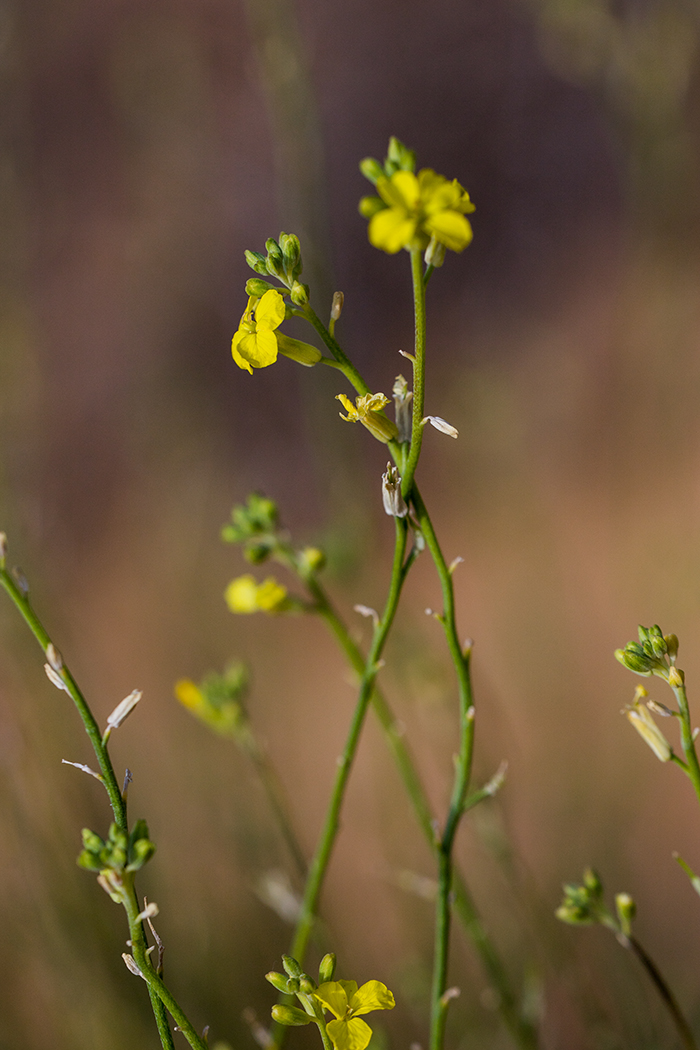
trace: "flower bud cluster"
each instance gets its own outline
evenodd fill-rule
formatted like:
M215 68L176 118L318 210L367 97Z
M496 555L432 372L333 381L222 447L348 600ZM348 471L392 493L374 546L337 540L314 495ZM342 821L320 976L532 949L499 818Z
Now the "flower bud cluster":
M583 875L582 885L564 884L564 899L555 914L560 920L573 925L585 925L603 921L608 915L603 898L603 885L595 870L588 868Z
M270 237L265 244L267 254L246 250L245 257L249 266L262 277L273 276L289 289L291 301L298 306L304 306L309 301L309 288L298 280L302 272L303 266L299 238L295 235L281 232L278 241ZM261 295L274 286L263 280L251 279L246 286L247 295Z
M107 839L103 840L98 834L87 828L82 830L83 849L77 860L78 865L88 870L100 873L100 883L115 901L122 902L123 896L124 877L142 868L154 854L156 847L150 839L146 820L137 820L129 836L114 823L110 827Z
M642 626L638 627L639 642L630 642L622 649L615 650L615 656L629 671L644 676L656 675L676 686L683 684L683 674L674 666L678 648L678 639L674 634L663 635L657 624L647 628Z

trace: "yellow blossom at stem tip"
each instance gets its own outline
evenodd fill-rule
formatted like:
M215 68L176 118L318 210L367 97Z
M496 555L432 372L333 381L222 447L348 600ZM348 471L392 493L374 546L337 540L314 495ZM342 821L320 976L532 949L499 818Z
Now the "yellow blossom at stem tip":
M392 255L402 248L414 248L425 249L432 241L456 252L461 252L472 241L472 227L464 215L475 210L468 194L456 179L451 181L429 169L422 169L416 176L412 171L398 170L389 178L381 176L377 179L376 186L379 197L364 197L360 204L360 211L370 218L368 233L369 239L374 246Z
M376 981L368 981L358 989L356 981L331 981L321 984L314 994L324 1007L334 1014L334 1019L327 1023L326 1030L335 1050L365 1050L371 1040L372 1030L359 1016L376 1010L393 1009L395 1005L394 996L383 983Z
M231 611L237 614L251 614L259 611L270 612L281 611L281 607L287 598L287 589L273 578L269 577L259 585L251 573L231 580L224 593L225 600Z
M382 393L376 393L356 397L354 406L346 395L342 394L336 395L336 399L340 401L348 415L340 414L341 418L349 422L361 422L372 434L376 438L384 443L394 440L398 437L398 429L395 423L388 419L382 412L383 408L389 403L389 399Z

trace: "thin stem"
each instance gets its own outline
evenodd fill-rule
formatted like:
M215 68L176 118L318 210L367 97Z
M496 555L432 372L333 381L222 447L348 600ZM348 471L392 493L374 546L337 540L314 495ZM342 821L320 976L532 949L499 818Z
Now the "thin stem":
M362 377L340 346L335 338L326 327L309 304L299 309L302 315L310 322L342 369L349 381L360 395L368 394L370 390Z
M413 478L420 454L423 434L425 361L426 335L425 285L423 280L422 257L421 250L413 248L411 252L411 264L414 302L414 323L415 327L413 376L414 380L412 428L410 449L402 480L402 493L405 500L409 497L413 483Z
M453 871L454 908L475 949L490 985L497 991L500 1015L516 1043L525 1050L533 1050L537 1045L537 1036L531 1025L520 1015L517 998L513 991L505 968L482 923L475 903L460 871ZM404 735L388 702L376 684L371 697L372 708L380 723L421 829L431 849L436 852L438 846L433 815L429 802ZM304 580L318 612L330 628L353 669L359 674L363 672L365 659L323 587L312 575Z
M138 899L132 881L130 886L126 886L122 902L126 911L129 925L132 954L143 978L149 986L149 994L155 994L161 1001L192 1048L192 1050L207 1050L207 1043L196 1031L163 981L153 968L148 951L148 947L140 915ZM158 1024L159 1033L162 1027ZM158 1014L155 1019L158 1023Z
M126 804L115 775L111 759L93 714L75 680L64 663L58 674L66 690L74 702L93 747L100 769L102 780L109 796L115 822L122 831L128 831ZM0 568L0 582L18 609L42 648L48 662L47 649L53 642L34 611L27 597L22 592L11 575L4 568Z
M700 802L700 768L694 742L690 719L690 714L685 685L677 686L672 686L673 691L679 707L681 727L681 741L683 750L687 763L686 771L693 785L696 795Z
M130 875L123 899L128 919L134 959L148 984L152 1003L154 994L161 1000L188 1039L194 1050L206 1050L206 1044L199 1037L172 995L153 969L146 951L147 945L141 922L137 917L139 913L138 902L133 884L133 875ZM109 754L92 711L68 668L63 663L57 673L74 702L92 744L101 772L101 778L108 793L115 821L119 828L128 834L126 802L118 785ZM21 591L16 582L3 566L0 570L0 582L24 618L48 659L47 649L53 642L31 606L26 595ZM162 1012L154 1006L154 1015L163 1046L171 1050L172 1038L168 1044L163 1025Z
M237 742L252 763L261 782L283 838L292 857L298 873L302 880L306 878L308 871L307 861L294 830L287 799L286 793L266 752L255 735L251 725L247 723L244 731L237 735Z
M698 1050L692 1031L672 991L653 961L638 941L632 936L619 935L618 939L623 946L629 948L635 955L644 967L655 986L674 1023L685 1050Z
M371 646L365 663L357 702L344 749L338 763L338 768L321 835L310 867L299 918L289 955L302 964L315 918L320 894L339 827L339 819L348 780L379 666L380 657L396 611L405 576L404 560L407 532L406 520L397 518L395 547L390 587L383 615L376 625Z
M149 985L148 990L152 1008L156 1022L163 1050L175 1050L172 1035L168 1021L166 1008L154 989Z

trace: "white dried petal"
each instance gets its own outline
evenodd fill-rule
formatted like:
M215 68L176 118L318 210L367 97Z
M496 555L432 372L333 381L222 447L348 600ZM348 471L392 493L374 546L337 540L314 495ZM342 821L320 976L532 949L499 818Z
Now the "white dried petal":
M133 957L128 953L122 953L122 957L127 967L131 973L137 976L143 976L140 969L137 964Z
M118 728L125 720L141 699L143 693L139 690L134 690L118 704L108 717L107 722L106 731Z
M44 664L44 669L49 680L60 690L68 692L67 686L60 676L49 663Z
M437 430L455 439L458 437L458 430L441 417L432 415L430 415L423 418L422 423L424 426L428 421Z
M7 536L5 532L0 531L0 560L4 562L7 556L8 550L8 545Z
M62 759L62 764L67 764L79 769L99 780L103 782L103 777L98 773L85 764Z
M376 610L370 607L361 604L357 604L353 607L354 611L364 617L373 619L375 627L379 622L379 616Z
M60 653L52 643L48 643L46 650L46 656L49 663L56 672L60 672L63 668L63 660Z
M143 910L137 917L137 921L145 921L157 916L159 912L159 908L155 902L149 902Z

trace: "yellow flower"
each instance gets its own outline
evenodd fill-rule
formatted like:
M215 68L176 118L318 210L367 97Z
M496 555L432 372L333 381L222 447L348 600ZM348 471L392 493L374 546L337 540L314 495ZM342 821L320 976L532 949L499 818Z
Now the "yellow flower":
M386 443L397 438L398 430L396 424L383 415L382 410L389 403L389 399L382 393L376 393L356 397L354 406L344 393L336 396L346 410L347 415L340 414L341 418L350 422L360 422L379 440Z
M335 1050L365 1050L371 1039L372 1031L368 1024L357 1016L376 1010L391 1009L395 1006L394 996L384 984L378 981L370 981L358 988L356 981L331 981L321 984L314 994L324 1007L334 1014L335 1019L327 1023L326 1030Z
M360 205L361 212L370 218L368 234L371 244L389 253L396 253L402 248L426 248L431 240L459 253L470 243L473 235L471 227L464 215L475 210L468 194L456 179L450 181L429 169L422 169L417 176L412 171L398 170L389 178L381 175L375 184L380 198L365 197Z
M279 611L287 596L287 589L272 577L268 577L264 582L259 584L251 574L247 574L231 581L226 589L224 597L231 611L237 614L251 614L258 611L271 612Z
M260 368L269 366L276 361L278 353L278 343L274 331L282 322L285 316L285 308L282 294L271 288L262 297L250 296L238 329L232 340L232 355L235 362L240 368L248 370L252 374L252 367Z

